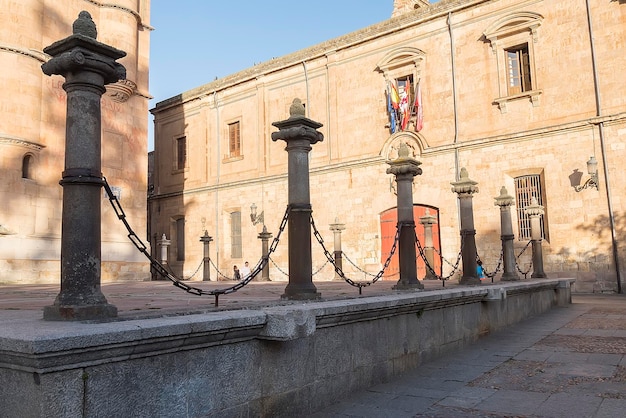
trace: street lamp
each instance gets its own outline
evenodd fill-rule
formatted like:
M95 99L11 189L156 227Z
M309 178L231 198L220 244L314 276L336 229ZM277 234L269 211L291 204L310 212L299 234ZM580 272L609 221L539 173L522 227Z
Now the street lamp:
M257 217L257 207L255 203L253 203L250 207L250 212L251 210L250 216L252 224L255 225L262 223L264 224L264 211L262 211Z
M594 188L599 191L598 176L597 167L598 163L594 156L591 156L587 163L586 162L588 174L590 175L590 178L586 180L584 184L575 187L575 191L578 192L588 188Z

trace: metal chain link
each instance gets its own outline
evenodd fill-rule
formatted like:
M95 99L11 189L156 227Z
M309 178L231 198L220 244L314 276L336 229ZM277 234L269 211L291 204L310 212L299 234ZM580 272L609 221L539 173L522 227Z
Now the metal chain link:
M518 262L519 258L521 257L532 242L532 240L529 240L528 242L522 250L517 256L515 260L516 268L519 273L524 275L524 279L527 279L528 274L532 268L533 264L532 261L532 257L528 268L525 272L521 270L521 269Z
M268 262L269 256L277 247L279 240L287 222L291 207L287 206L285 213L280 225L279 231L273 241L269 252L267 256L261 258L250 275L245 279L230 287L222 289L206 290L191 286L185 283L167 270L161 263L151 256L146 246L133 230L127 221L126 216L117 198L112 191L105 177L102 177L105 190L108 196L110 202L119 220L121 220L128 232L128 238L135 246L150 262L151 267L161 276L171 281L173 285L187 292L198 296L209 295L215 297L215 306L218 306L218 299L219 295L233 293L248 284L265 266Z
M271 257L270 260L274 266L279 272L288 277L289 275L289 273L284 271Z
M452 268L450 274L444 277L438 274L430 264L428 261L423 248L416 233L414 232L416 246L420 255L424 262L427 269L439 280L445 281L450 279L456 272L458 268L461 259L463 246L464 246L464 236L462 236L461 246L461 250L458 255L456 261L454 265L447 261L433 246L432 248L439 254L441 259L446 261Z
M389 265L396 250L399 239L400 229L398 224L396 233L391 251L382 268L372 280L368 282L356 281L346 277L342 269L336 265L333 256L324 245L324 241L321 235L317 229L312 214L310 220L314 235L321 246L327 259L334 267L336 273L350 285L359 289L359 294L362 294L362 288L372 285L380 279Z

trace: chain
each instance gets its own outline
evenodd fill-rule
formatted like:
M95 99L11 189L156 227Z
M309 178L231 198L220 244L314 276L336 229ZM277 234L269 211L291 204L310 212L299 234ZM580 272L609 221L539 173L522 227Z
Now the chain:
M126 216L117 198L113 193L105 177L103 177L104 187L110 202L119 220L121 220L128 232L128 238L135 246L150 262L151 267L161 276L171 281L173 285L187 292L198 296L209 295L215 297L215 306L218 307L218 299L219 295L233 293L248 284L268 263L269 256L276 248L289 216L290 208L288 205L281 223L278 234L273 241L268 255L261 258L250 275L245 279L228 288L211 290L205 290L188 285L167 270L163 265L150 255L146 246L133 230L127 221Z
M452 264L448 261L433 247L434 250L438 253L442 260L445 260L448 265L452 266L452 270L449 275L444 277L438 274L430 264L424 252L424 248L422 247L418 237L414 231L415 237L415 242L420 256L423 260L427 269L438 279L444 281L449 280L456 272L458 268L461 258L464 241L463 236L462 239L461 250L458 255L455 264Z
M521 270L521 269L518 262L519 258L521 257L532 242L532 240L529 240L528 242L522 250L517 256L515 262L516 260L516 268L519 273L524 275L524 279L527 279L528 274L532 268L532 258L528 268L525 272Z
M377 274L370 273L362 269L358 266L342 251L342 258L345 258L353 267L366 276L375 277L376 275Z
M503 260L503 251L501 250L497 265L495 269L492 273L488 273L486 269L485 270L483 266L483 271L486 277L491 279L492 284L496 275L500 270L502 266ZM477 252L476 254L476 259L477 261L481 261L481 259Z
M187 280L189 280L193 278L199 271L202 266L203 266L204 262L204 260L202 260L195 271Z
M284 271L271 257L270 260L274 266L279 272L288 277L289 275L289 273Z
M396 233L390 253L384 264L382 269L378 273L370 282L356 281L346 277L342 269L336 265L333 256L324 245L324 241L321 235L317 229L312 215L311 214L310 221L314 235L321 246L327 259L334 267L336 273L350 285L359 289L359 294L362 294L362 288L372 285L380 279L389 265L396 250L400 232L400 224L398 224Z

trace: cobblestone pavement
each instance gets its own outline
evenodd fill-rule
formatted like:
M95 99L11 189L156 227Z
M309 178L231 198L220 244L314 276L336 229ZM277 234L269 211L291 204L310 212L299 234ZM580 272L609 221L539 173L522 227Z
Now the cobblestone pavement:
M349 417L446 417L596 417L620 418L626 416L626 295L573 295L573 305L555 309L504 330L482 338L465 349L430 362L390 382L358 392L312 416L316 418Z

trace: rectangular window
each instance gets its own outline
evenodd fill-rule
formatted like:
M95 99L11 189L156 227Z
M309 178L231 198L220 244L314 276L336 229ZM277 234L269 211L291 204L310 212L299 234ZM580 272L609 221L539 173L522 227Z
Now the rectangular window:
M506 58L508 85L508 94L513 95L532 90L531 81L530 61L529 56L528 43L510 48L504 50Z
M242 248L241 225L241 212L237 211L231 213L231 258L242 258Z
M238 121L233 123L228 124L229 136L229 157L237 157L241 156L241 147L240 126L240 122Z
M176 168L179 170L184 170L186 166L186 157L187 153L186 144L186 137L181 137L176 139Z
M180 218L176 220L176 237L177 261L185 261L185 230L184 232L185 218Z
M514 178L515 186L516 204L518 223L518 240L527 240L531 239L531 224L529 216L525 212L525 208L530 205L533 197L537 199L539 205L544 206L544 215L541 216L540 221L541 238L548 240L547 225L546 217L547 211L545 205L544 189L542 175L527 175Z

